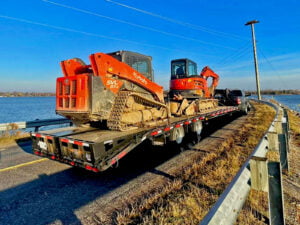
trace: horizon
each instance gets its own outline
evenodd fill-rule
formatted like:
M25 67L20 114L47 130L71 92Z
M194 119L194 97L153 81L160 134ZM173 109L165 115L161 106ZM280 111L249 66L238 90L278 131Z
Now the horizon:
M24 92L20 91L10 91L4 92L6 91L0 91L0 94L11 94L15 93L30 94L56 94L56 92L55 91L51 92L46 91L44 92L27 91ZM278 92L289 91L300 92L300 89L262 89L259 91L264 92L275 92L273 91ZM255 90L246 90L242 89L243 91L248 92L258 92ZM166 91L170 91L168 90L163 90ZM222 88L218 88L216 89L220 89ZM235 88L231 89L231 90L235 90L233 89Z

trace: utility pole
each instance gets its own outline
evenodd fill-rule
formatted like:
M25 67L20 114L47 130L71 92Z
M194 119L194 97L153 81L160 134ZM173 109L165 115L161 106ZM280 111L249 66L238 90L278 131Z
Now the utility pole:
M255 23L259 23L259 21L255 20L253 20L248 22L244 25L248 26L246 25L251 25L252 35L253 50L254 56L254 62L256 78L256 84L257 90L258 100L261 100L260 87L260 82L258 68L257 60L256 45L255 33L254 29L254 25Z

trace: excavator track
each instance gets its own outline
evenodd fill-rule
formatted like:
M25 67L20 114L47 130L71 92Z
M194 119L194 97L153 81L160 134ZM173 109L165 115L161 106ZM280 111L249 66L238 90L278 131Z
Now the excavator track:
M138 93L129 91L120 91L118 95L115 99L115 102L112 108L109 119L107 121L107 125L110 130L123 131L124 131L137 128L142 124L129 124L122 122L122 117L125 111L126 106L125 108L126 103L130 96L134 97L135 101L141 104L146 105L152 107L162 107L167 109L167 106L164 104L151 99L145 97Z

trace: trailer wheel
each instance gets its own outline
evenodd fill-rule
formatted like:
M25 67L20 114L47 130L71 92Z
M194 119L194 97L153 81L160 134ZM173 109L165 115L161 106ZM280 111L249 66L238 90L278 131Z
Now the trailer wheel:
M170 140L172 141L176 141L177 144L180 144L182 141L185 134L184 133L184 128L182 127L177 127L173 129L170 134Z

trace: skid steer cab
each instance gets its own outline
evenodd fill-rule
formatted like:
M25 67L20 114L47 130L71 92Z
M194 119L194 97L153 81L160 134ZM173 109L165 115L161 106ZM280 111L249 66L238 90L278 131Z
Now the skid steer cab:
M215 73L207 66L203 68L200 74L198 74L197 69L197 64L189 59L185 58L183 59L177 59L171 61L171 73L170 88L170 92L169 97L173 98L180 95L184 98L190 99L203 98L209 98L213 96L212 92L218 84L219 76ZM208 87L207 80L210 77L214 78L210 87Z

